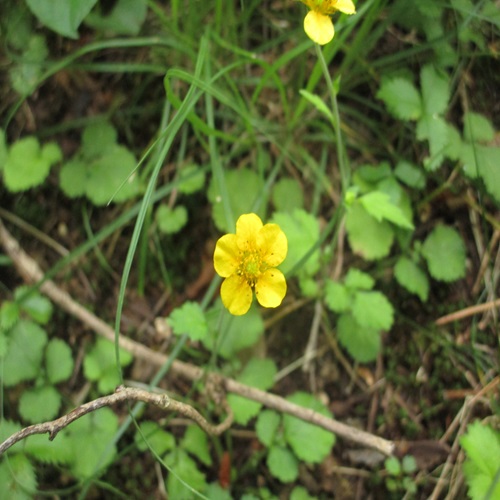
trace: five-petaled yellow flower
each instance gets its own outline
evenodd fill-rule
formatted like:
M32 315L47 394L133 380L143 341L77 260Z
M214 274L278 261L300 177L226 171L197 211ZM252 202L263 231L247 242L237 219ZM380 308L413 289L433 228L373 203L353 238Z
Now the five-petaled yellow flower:
M288 247L287 237L277 224L263 224L260 218L254 213L241 215L236 224L236 234L228 234L221 237L217 242L214 254L214 266L217 273L225 279L221 287L221 298L224 305L233 315L244 315L249 309L252 302L254 289L258 301L263 307L273 308L280 305L286 293L287 287L283 273L275 268L286 258Z
M347 14L353 14L356 12L354 4L352 0L301 0L310 10L304 20L304 29L306 33L312 40L320 45L328 44L333 38L335 33L333 23L330 16L337 11Z

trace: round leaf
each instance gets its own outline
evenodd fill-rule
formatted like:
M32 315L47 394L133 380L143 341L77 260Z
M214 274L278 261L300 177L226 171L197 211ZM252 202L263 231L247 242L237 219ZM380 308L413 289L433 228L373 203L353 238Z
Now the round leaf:
M66 342L60 339L52 339L47 346L45 357L46 373L48 379L53 385L66 380L71 376L74 364L71 349Z

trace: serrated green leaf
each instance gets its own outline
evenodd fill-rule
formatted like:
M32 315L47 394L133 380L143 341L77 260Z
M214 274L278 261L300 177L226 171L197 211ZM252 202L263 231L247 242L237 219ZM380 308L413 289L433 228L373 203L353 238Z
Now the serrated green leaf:
M40 294L37 290L33 290L26 286L16 288L14 296L23 310L30 315L32 319L39 323L44 325L48 323L52 315L53 307L50 300Z
M309 463L320 463L330 453L335 441L335 435L319 427L290 415L286 413L283 417L283 424L285 439L299 459ZM310 393L302 392L297 392L287 398L287 400L296 404L313 410L327 417L332 417L330 411Z
M351 314L342 314L339 319L337 325L337 332L339 343L346 348L350 355L357 361L362 363L374 361L380 351L381 347L380 331L373 328L362 327L354 318Z
M12 386L22 381L35 379L39 374L41 369L41 364L43 357L44 348L47 342L47 336L44 330L34 323L26 320L20 320L12 329L8 335L8 351L4 358L0 360L0 368L5 386Z
M52 384L56 384L66 380L71 376L74 365L71 349L67 343L60 339L53 339L50 340L46 349L45 358L46 375L48 379Z
M22 454L16 454L7 460L3 460L0 464L0 480L1 490L0 495L2 499L9 500L32 500L36 494L37 486L36 471L28 458Z
M57 390L52 386L44 386L31 389L26 389L22 394L19 401L19 411L22 418L29 423L38 423L51 420L57 416L61 403L61 396Z
M422 102L419 92L411 82L401 77L399 77L383 82L376 96L378 98L384 101L390 113L395 117L402 120L417 120L422 114Z
M78 34L77 30L83 20L97 2L97 0L27 0L27 4L32 12L38 19L43 24L54 31L69 38L78 39Z
M20 315L20 310L19 306L16 302L8 301L4 301L0 307L0 331L6 331L11 329L19 319ZM1 358L1 352L0 355Z
M317 95L310 92L304 89L300 89L299 92L302 96L314 106L317 110L328 118L330 122L334 123L333 115L331 109L327 106L322 98Z
M272 193L272 199L277 211L282 212L290 213L297 209L303 208L304 204L304 196L302 188L298 182L292 178L282 178L274 185Z
M371 329L384 330L390 330L393 323L394 310L391 304L385 296L385 295L377 291L358 291L355 295L351 310L353 316L358 324L362 327L366 327Z
M178 448L164 458L165 462L173 472L169 473L167 478L166 485L168 497L174 499L195 498L193 491L202 492L207 488L206 477L198 468L195 461L181 448Z
M466 453L467 459L463 466L463 470L469 489L469 496L474 499L481 499L486 498L486 493L491 493L489 498L500 498L500 482L496 479L500 469L498 462L500 454L500 433L487 426L476 421L468 426L466 434L460 438L460 442Z
M426 260L431 276L436 279L447 282L457 280L465 276L466 262L466 257L465 246L462 239L456 230L449 226L439 225L432 231L426 239L422 247L422 254Z
M35 137L26 137L13 144L9 151L8 157L4 167L4 182L6 187L12 192L18 192L26 190L39 185L45 180L49 173L52 163L46 159L42 157L40 145L38 141Z
M279 225L286 235L288 240L288 251L286 259L280 266L280 268L284 274L288 274L304 256L306 256L317 243L319 239L320 230L318 220L312 215L301 209L297 209L290 213L275 213L272 220ZM297 272L312 276L319 270L319 249L313 251L306 261Z
M203 340L208 334L208 326L205 314L200 305L196 302L186 301L182 306L173 310L167 321L172 328L174 334L179 335L187 334L191 340Z
M428 297L429 289L429 281L426 274L411 260L406 257L400 257L397 262L394 268L395 277L399 284L412 293L416 294L422 302L426 302Z
M285 483L293 482L297 479L299 470L298 467L298 460L291 451L287 448L275 445L270 448L266 462L271 474L282 482Z
M232 316L228 314L221 315L222 303L219 298L213 308L206 313L207 322L209 329L209 335L201 339L205 347L210 350L217 348L218 354L227 359L243 349L251 346L255 344L264 332L264 324L258 308L254 304L245 316Z
M417 140L428 140L430 153L429 157L424 160L424 166L427 171L434 171L441 166L449 143L449 128L444 119L436 115L424 115L419 121L417 125Z
M162 456L167 451L174 449L176 445L174 436L170 433L165 431L157 422L149 421L139 423L140 431L136 432L134 440L138 449L141 451L146 451L151 447L158 455Z
M245 168L238 170L225 171L225 179L229 200L229 205L233 215L247 213L253 206L257 199L261 198L263 191L263 180L252 170ZM215 177L210 182L207 194L212 206L212 213L215 225L220 231L228 233L234 232L234 227L229 227L227 223L223 203ZM263 216L263 209L254 212L262 218ZM262 202L261 206L266 205ZM244 189L240 188L244 185Z
M469 142L481 142L486 144L494 141L495 131L490 121L483 115L473 112L466 112L463 117L464 129L464 139Z
M346 215L345 221L345 225L349 243L354 252L367 260L374 260L379 259L388 255L394 239L394 233L390 225L387 221L378 221L368 213L362 205L356 202L349 209Z
M182 448L190 453L200 460L204 465L208 466L212 465L212 459L210 453L207 435L201 428L196 425L192 425L187 427L186 431L180 445Z
M265 410L260 412L256 422L255 428L259 441L268 447L272 447L271 446L275 440L276 436L280 423L281 419L280 415L276 412L272 410Z
M248 363L242 372L237 378L238 381L245 384L262 390L266 390L272 387L277 370L273 361L269 359L263 359L253 358ZM250 419L256 416L262 406L262 404L234 394L229 394L227 399L234 413L234 421L242 425L246 425Z
M345 286L349 289L354 290L358 289L363 290L371 290L375 284L375 280L368 274L363 272L358 269L351 267L348 271L344 280Z
M86 355L83 362L84 374L87 379L91 381L97 381L100 394L112 392L120 382L116 366L115 347L113 343L103 338L98 338L95 344ZM120 348L120 365L123 367L129 365L133 358L130 353Z
M69 460L69 466L72 473L78 478L84 479L91 477L99 471L105 469L108 465L112 463L116 454L116 447L113 443L118 426L118 418L110 408L101 408L82 417L76 420L62 431L67 436L68 442L68 448L73 452Z
M205 174L203 170L198 166L193 164L182 168L179 173L178 185L177 189L184 194L191 194L196 192L203 188L205 181Z
M406 161L400 161L396 166L394 173L396 177L410 187L418 189L422 189L425 187L426 181L424 173L422 169Z
M160 230L160 231L166 234L174 234L180 231L186 224L188 220L188 213L186 207L179 205L171 209L168 205L162 204L158 206L155 216Z
M329 309L333 311L338 313L346 311L351 307L352 297L347 288L343 284L336 282L332 280L328 280L325 286L325 302Z
M456 128L452 124L447 123L447 144L445 148L444 155L453 161L459 160L460 153L462 148L462 140L460 134Z
M22 426L17 422L12 421L7 419L2 419L0 422L0 443L4 442L4 441L17 432L21 430ZM9 453L13 453L20 452L24 451L24 444L22 441L15 444L9 448Z
M386 193L378 191L373 191L364 195L358 199L361 204L369 214L373 216L378 221L387 220L401 227L408 229L415 229L412 223L398 206L392 202L390 196Z
M49 464L67 464L75 451L69 448L70 444L64 434L59 433L55 439L51 441L47 434L41 434L29 436L24 442L24 451L38 461Z
M422 95L424 111L428 115L442 114L446 111L450 99L449 80L448 75L442 70L430 64L428 64L422 68L420 77L421 81Z
M94 28L101 31L122 35L138 35L147 13L147 4L146 0L117 0L113 5L112 10L104 15L94 11L90 13L85 22Z

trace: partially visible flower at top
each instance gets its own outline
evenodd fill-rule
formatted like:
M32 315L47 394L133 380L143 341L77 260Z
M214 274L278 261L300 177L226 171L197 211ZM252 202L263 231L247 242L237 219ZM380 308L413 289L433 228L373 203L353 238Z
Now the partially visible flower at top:
M333 23L330 16L337 11L347 14L356 14L355 6L352 0L301 0L310 10L304 20L304 29L309 38L320 45L324 45L328 43L333 39L335 32Z
M288 247L286 235L277 224L263 224L260 218L254 213L241 215L236 224L236 234L227 234L221 237L217 242L214 254L214 266L217 273L225 279L221 287L221 298L224 305L232 315L242 315L248 312L252 302L254 289L258 301L263 307L273 308L280 305L286 293L287 287L283 273L275 268L286 259Z

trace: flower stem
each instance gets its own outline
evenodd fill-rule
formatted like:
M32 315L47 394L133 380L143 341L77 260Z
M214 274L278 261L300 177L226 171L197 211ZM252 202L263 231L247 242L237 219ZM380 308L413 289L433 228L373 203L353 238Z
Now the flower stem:
M345 160L344 149L340 125L340 118L337 99L337 94L334 87L323 52L318 44L315 44L315 50L323 72L328 88L330 95L333 114L333 120L332 125L335 131L337 147L337 159L341 176L342 192L342 197L344 196L350 182L350 173Z

